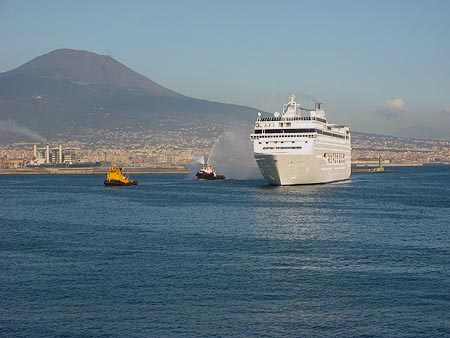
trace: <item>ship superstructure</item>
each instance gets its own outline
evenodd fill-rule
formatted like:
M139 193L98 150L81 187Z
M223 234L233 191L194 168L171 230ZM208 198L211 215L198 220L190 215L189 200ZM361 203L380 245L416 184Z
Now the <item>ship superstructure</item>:
M351 139L349 127L335 124L328 123L322 103L315 103L315 109L306 109L301 107L299 103L295 101L295 95L291 95L289 103L283 105L283 113L275 112L273 117L263 117L258 113L254 131L251 135L254 147L254 157L264 178L270 185L291 185L324 183L348 179L351 174Z

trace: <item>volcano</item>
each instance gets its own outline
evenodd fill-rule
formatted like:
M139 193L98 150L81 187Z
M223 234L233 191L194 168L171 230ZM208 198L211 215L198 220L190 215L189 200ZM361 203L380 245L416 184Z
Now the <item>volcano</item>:
M167 128L173 128L188 123L206 123L210 121L252 121L257 113L256 109L239 105L227 104L188 97L164 87L136 72L111 57L86 51L70 49L58 49L38 57L17 68L0 74L0 121L14 121L16 124L37 132L48 137L67 130L81 130L85 128L105 130L119 128L154 128L163 124Z

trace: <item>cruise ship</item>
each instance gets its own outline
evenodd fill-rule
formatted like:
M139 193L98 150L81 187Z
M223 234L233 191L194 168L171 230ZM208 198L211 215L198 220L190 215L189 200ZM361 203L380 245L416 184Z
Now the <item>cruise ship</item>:
M349 179L351 172L351 143L350 128L346 126L328 123L322 103L315 103L315 109L306 109L301 107L299 102L295 102L296 96L292 95L289 102L283 105L283 113L275 112L273 117L262 117L260 112L256 120L254 132L250 137L253 142L255 159L264 178L271 185L296 185L325 183Z

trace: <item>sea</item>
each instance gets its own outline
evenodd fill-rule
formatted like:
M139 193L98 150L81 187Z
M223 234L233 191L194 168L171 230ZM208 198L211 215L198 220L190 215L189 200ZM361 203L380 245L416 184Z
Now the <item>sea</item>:
M103 186L104 175L0 175L0 337L344 337L450 337L450 165L428 165L421 167L400 167L385 173L354 173L348 181L333 184L281 187L268 186L262 179L238 180L196 181L191 175L169 174L130 175L140 183L132 187L109 188Z

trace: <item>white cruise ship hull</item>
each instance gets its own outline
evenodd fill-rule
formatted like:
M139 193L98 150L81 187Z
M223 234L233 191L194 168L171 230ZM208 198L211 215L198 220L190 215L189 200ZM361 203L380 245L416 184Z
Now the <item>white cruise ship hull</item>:
M330 161L321 154L259 154L255 153L255 158L261 172L266 181L272 185L291 185L314 184L325 183L344 180L348 179L351 175L350 152L347 152L344 163L340 160L335 160L340 163L334 163L334 160Z
M292 95L289 103L283 105L283 113L275 112L273 117L262 117L259 112L255 124L254 132L249 137L253 140L254 156L263 176L270 185L296 185L325 183L349 179L351 172L351 140L349 127L342 125L328 123L321 103L316 103L314 110L308 110L300 106L295 100L295 95ZM301 115L301 111L307 111L305 115Z

